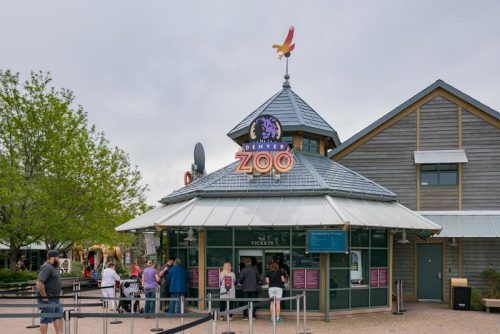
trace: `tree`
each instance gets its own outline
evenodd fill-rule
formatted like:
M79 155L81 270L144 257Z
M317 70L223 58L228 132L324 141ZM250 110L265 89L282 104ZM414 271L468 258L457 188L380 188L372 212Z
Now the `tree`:
M141 185L141 176L136 167L132 167L128 156L117 147L111 147L104 134L96 131L95 126L89 126L87 116L81 106L73 108L74 97L72 92L66 89L57 90L49 86L52 80L49 73L31 73L30 80L21 84L19 74L0 71L0 240L9 245L11 269L15 269L16 258L20 248L36 241L44 241L48 248L60 248L73 243L113 242L121 238L114 232L114 227L145 210L144 194L147 189Z

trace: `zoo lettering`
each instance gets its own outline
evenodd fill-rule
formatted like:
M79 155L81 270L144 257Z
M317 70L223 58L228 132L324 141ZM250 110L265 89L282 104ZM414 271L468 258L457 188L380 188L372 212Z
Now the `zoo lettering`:
M291 170L293 163L293 156L289 151L267 152L268 151L260 152L245 152L241 151L236 153L235 158L240 159L239 164L236 169L236 173L244 173L251 174L255 171L262 174L269 173L273 168L280 173L285 173Z

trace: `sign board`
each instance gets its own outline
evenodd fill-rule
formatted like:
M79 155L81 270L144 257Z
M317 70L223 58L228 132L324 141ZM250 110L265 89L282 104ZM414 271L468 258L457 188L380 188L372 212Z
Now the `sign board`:
M192 287L198 287L199 279L199 272L197 267L193 268L189 268L188 270L189 276L189 286Z
M347 232L342 230L320 229L322 230L308 230L306 236L306 251L310 253L343 253L347 252Z
M219 288L219 275L221 271L221 269L217 268L210 268L212 269L207 269L207 287L210 288Z
M387 285L387 268L371 268L370 271L370 287L386 287Z
M320 289L320 269L294 269L292 272L292 289Z

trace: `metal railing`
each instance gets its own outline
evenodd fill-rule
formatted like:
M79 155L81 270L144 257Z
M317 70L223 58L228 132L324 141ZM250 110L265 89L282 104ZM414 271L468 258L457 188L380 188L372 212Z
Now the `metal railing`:
M219 316L226 316L226 328L223 333L229 334L234 333L231 328L230 316L248 311L249 315L248 332L253 334L253 312L256 308L271 302L274 307L271 307L273 334L276 334L276 307L278 302L276 298L228 298L223 295L214 296L211 292L204 298L186 298L182 295L178 298L160 298L160 291L158 287L154 298L130 297L132 298L120 297L82 296L80 282L76 279L73 283L72 295L50 296L48 298L72 299L72 303L49 304L53 306L59 306L69 308L61 313L44 314L44 316L62 319L65 334L70 334L72 320L74 333L78 334L79 328L79 318L102 318L102 334L108 334L108 324L119 324L123 322L117 319L128 319L130 334L134 334L134 319L139 318L155 318L155 327L150 330L160 334L181 333L188 329L209 322L209 333L216 334ZM38 303L34 302L37 298L35 288L31 287L30 296L0 296L0 299L31 299L31 304L0 303L0 307L21 307L31 308L31 313L0 313L0 318L31 318L31 322L26 328L36 328L35 319L41 315L35 311ZM306 333L307 326L306 292L293 296L281 298L280 301L291 301L295 301L296 333L300 333L301 319L303 326L303 333ZM125 301L131 301L131 313L108 313L108 303L111 299L118 302ZM135 301L155 301L155 313L135 313L134 308ZM192 301L208 303L208 312L200 313L185 313L185 304ZM162 301L178 302L180 306L180 313L166 313L160 312L160 305ZM177 327L165 330L159 326L159 318L177 318L181 321ZM101 306L103 311L99 313L81 312L84 308ZM226 303L226 308L223 312L213 307L213 302ZM234 305L238 302L245 302L245 305L230 309L231 301ZM186 324L184 318L195 318L197 319ZM89 301L93 300L100 301L95 303L90 302L84 303L85 300ZM303 304L301 316L301 300ZM110 287L102 287L95 290ZM115 319L109 322L111 318Z

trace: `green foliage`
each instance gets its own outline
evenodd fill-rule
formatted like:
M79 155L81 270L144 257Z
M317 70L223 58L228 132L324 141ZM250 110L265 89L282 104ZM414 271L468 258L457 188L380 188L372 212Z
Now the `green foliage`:
M82 275L83 271L83 266L81 262L73 261L72 260L71 267L71 273L74 273L79 275L80 276Z
M125 238L114 231L114 227L145 210L144 194L146 187L140 185L141 176L137 168L132 166L126 153L116 147L112 147L103 134L88 124L87 116L81 106L74 107L74 94L65 88L57 90L50 86L52 79L49 73L32 73L28 81L21 83L19 75L7 71L0 71L0 238L10 245L11 262L15 261L15 255L20 248L38 240L44 241L49 248L61 249L73 243L115 243Z
M36 280L38 273L36 272L29 271L25 271L13 272L8 269L0 269L0 282L4 283L25 282L32 280Z
M481 273L481 277L482 277L485 283L485 289L483 295L484 298L487 298L500 299L500 273L495 270L491 268L489 268Z
M484 307L481 303L481 299L482 297L481 293L478 289L472 288L471 293L471 310L476 311L484 311L485 308Z

